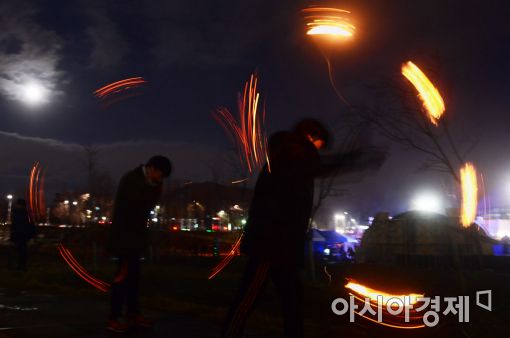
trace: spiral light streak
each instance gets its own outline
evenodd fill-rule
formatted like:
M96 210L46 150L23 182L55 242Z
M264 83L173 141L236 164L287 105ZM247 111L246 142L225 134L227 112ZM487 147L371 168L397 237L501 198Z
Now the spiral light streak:
M57 247L61 256L71 269L80 277L85 281L97 289L103 292L107 292L110 286L111 285L101 280L96 278L86 271L79 263L74 257L70 251L61 243Z
M129 78L123 80L117 81L102 87L93 92L94 96L100 99L103 99L113 94L121 92L132 88L136 88L146 84L147 82L141 77L135 77Z
M370 298L371 301L377 302L377 296L382 296L383 305L387 305L389 299L396 298L404 302L404 297L409 297L411 305L415 304L418 298L424 297L424 294L414 294L416 293L398 295L387 293L383 291L370 288L361 284L353 282L349 282L344 287L359 294L365 297Z
M212 279L224 269L238 253L241 242L243 235L242 233L241 235L236 242L229 253L225 256L219 264L214 267L211 273L208 278L210 280Z
M334 41L336 40L340 41L346 39L352 38L355 32L356 28L349 18L351 12L346 10L334 8L313 7L309 7L302 10L305 15L305 19L307 28L306 34L312 36L328 37Z
M238 103L239 121L236 120L227 108L219 108L213 113L213 117L223 128L237 146L240 160L246 167L251 174L262 167L264 163L268 161L267 150L267 137L264 130L265 110L259 111L259 105L260 95L257 91L258 78L252 73L249 81L246 82L243 93L239 95Z
M478 190L477 175L475 167L471 163L467 162L460 170L461 182L462 197L461 216L461 222L464 227L468 227L472 224L475 219L477 211L478 199Z
M438 90L431 82L428 78L415 64L410 61L402 65L402 75L407 78L419 93L419 97L422 102L423 106L426 111L431 122L437 127L438 122L445 110L445 104Z
M325 59L328 69L328 75L332 87L339 99L351 110L353 109L348 101L336 86L332 70L332 67L330 58L333 52L337 51L342 47L346 45L353 40L356 29L355 25L351 21L351 12L347 10L335 8L317 7L312 6L302 10L306 27L306 35L310 37L318 46Z
M42 172L41 166L39 162L35 162L30 172L29 179L29 183L28 187L27 192L29 208L29 213L32 220L34 222L38 221L44 218L46 210L46 206L44 192L44 175Z
M411 293L407 294L392 294L381 290L377 290L356 282L354 281L350 281L344 286L354 298L359 308L362 308L365 303L365 299L369 300L372 307L375 308L381 306L383 321L380 322L370 316L355 311L356 314L376 324L388 327L407 330L424 328L423 317L412 307L420 302L419 298L423 298L424 294ZM395 316L391 315L387 310L388 302L392 308L394 299L398 299L409 312L409 322L405 322L405 316L400 314ZM378 297L381 297L382 304L378 304ZM406 303L406 299L410 300ZM394 319L395 317L399 319Z

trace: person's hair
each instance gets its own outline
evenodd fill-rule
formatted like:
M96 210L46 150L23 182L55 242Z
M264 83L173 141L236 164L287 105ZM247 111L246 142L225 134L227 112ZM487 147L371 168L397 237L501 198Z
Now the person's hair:
M328 147L330 143L330 134L328 130L324 127L322 123L315 119L307 118L297 123L294 128L294 131L304 136L309 135L316 139L320 139L324 141L324 147Z
M165 177L169 176L172 170L172 166L170 160L166 157L160 155L156 155L156 156L151 157L146 164L147 167L152 167L162 172Z

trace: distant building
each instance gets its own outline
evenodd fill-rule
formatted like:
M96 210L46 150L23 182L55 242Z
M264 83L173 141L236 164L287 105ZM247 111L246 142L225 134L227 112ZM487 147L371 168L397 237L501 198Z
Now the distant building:
M252 189L245 186L240 186L236 185L228 186L210 182L203 182L199 183L189 183L168 192L164 199L164 209L166 216L180 224L181 229L188 230L219 230L224 231L242 227L245 221L253 193Z

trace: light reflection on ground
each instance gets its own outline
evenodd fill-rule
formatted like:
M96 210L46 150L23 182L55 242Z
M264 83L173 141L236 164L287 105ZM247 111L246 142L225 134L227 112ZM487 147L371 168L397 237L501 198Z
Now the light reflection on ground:
M11 306L0 304L0 310L4 310L23 311L35 311L39 309L36 307L25 307L15 306Z

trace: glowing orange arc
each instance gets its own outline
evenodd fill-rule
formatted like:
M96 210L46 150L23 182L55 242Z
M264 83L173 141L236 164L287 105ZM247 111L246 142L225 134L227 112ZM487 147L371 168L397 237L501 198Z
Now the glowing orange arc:
M349 17L350 11L334 8L310 7L302 10L305 15L305 19L307 28L306 34L312 36L325 36L333 38L350 38L354 35L356 28L351 22Z
M462 196L461 217L461 222L464 227L468 227L472 224L476 217L478 201L477 197L478 193L477 174L475 168L472 163L467 162L464 167L460 169L461 183Z
M421 70L415 64L409 61L402 65L402 73L412 84L418 92L420 100L422 101L423 106L426 111L431 122L432 123L437 126L439 121L445 110L445 104L438 90Z
M215 267L213 269L211 273L208 278L210 280L212 279L222 271L231 261L237 253L238 252L243 235L242 233L241 235L234 245L231 250L225 258Z
M84 269L78 262L71 253L64 245L60 243L57 247L61 256L71 269L80 277L86 282L102 292L107 292L110 286L111 285L93 276Z

